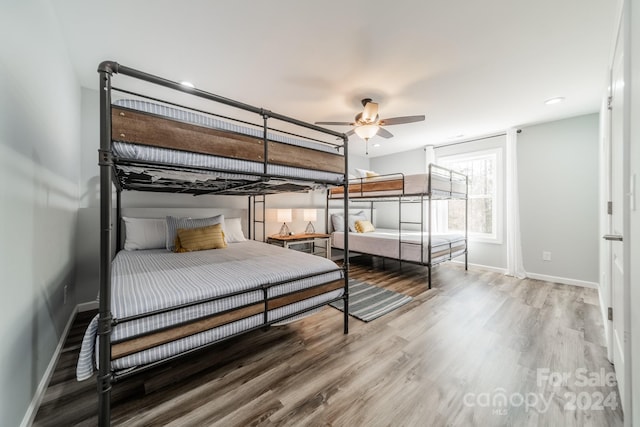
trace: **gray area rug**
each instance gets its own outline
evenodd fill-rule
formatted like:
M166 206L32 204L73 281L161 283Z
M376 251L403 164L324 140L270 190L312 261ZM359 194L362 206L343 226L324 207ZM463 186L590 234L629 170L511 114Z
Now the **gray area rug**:
M349 314L357 319L368 322L382 316L411 301L412 297L356 280L351 278L349 281ZM344 307L343 300L329 304L333 307L343 311Z

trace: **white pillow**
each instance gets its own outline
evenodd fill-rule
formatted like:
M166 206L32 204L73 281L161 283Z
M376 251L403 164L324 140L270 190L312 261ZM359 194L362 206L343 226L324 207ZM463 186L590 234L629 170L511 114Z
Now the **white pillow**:
M125 225L125 239L124 250L134 250L155 249L165 247L166 237L166 220L163 218L135 218L123 217Z
M377 176L379 176L379 174L373 171L362 169L357 168L355 169L356 175L360 178L367 178Z
M225 239L227 243L231 243L247 241L242 231L241 218L225 218L223 226Z

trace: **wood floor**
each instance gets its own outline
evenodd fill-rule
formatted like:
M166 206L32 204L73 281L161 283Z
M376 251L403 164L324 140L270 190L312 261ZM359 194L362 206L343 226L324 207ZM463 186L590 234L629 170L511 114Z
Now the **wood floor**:
M450 262L434 268L433 289L427 290L425 268L404 265L401 272L389 261L383 271L380 262L366 258L351 264L352 277L415 297L410 303L370 323L351 319L349 335L342 335L342 313L329 307L301 321L245 335L170 367L159 369L114 385L112 424L124 426L247 426L251 425L378 426L622 426L618 389L607 380L613 369L607 359L596 290L531 280L520 280L494 273L464 269ZM75 368L81 336L90 317L81 313L70 336L35 420L34 426L97 425L96 381L75 382Z

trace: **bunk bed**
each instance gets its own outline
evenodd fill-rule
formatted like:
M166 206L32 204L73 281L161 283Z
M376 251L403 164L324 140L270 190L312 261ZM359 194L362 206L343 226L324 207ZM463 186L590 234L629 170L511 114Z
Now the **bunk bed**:
M346 192L351 202L369 202L369 216L363 210L359 218L352 209L347 213L349 226L334 228L332 232L332 246L339 249L347 248L350 252L370 255L422 265L428 267L428 285L431 289L431 279L432 267L438 264L465 255L465 269L468 269L468 202L468 179L465 175L434 164L429 164L427 173L408 175L401 173L382 175L373 175L350 179L348 185L331 188L327 194L327 213L331 201L344 197ZM438 200L463 200L465 204L465 225L464 233L433 233L432 203ZM373 221L374 203L390 202L398 204L398 226L393 229L374 228L369 232L356 232L354 224L358 218ZM403 207L409 204L420 204L420 219L407 220L403 215ZM341 218L343 213L331 215ZM333 222L327 218L329 225Z
M249 226L249 240L187 253L170 253L171 236L167 238L167 248L116 252L114 242L121 242L121 192L127 190L249 196L249 217L252 198L280 192L305 191L319 187L346 186L348 165L348 136L292 118L177 83L110 61L104 61L98 68L100 79L100 270L99 313L86 332L77 369L91 376L94 368L92 358L96 355L99 409L99 425L106 426L111 422L111 384L247 332L297 318L341 299L348 308L348 259L341 267L323 258L288 250L252 240ZM213 114L206 110L111 86L115 74L183 96L190 100L224 106L240 112L241 119ZM256 114L263 121L257 126L243 117ZM209 218L213 231L225 218ZM344 310L343 332L348 334L348 312ZM273 121L287 125L287 129L281 130L271 126ZM348 205L348 187L343 197L345 211ZM115 100L116 93L135 98ZM113 210L113 190L115 186L115 205Z

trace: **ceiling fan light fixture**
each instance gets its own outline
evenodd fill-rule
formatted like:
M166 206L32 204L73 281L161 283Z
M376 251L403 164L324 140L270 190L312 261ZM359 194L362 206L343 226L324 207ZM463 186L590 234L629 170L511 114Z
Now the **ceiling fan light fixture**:
M366 141L367 141L372 137L376 135L380 127L376 124L368 124L366 125L359 126L354 129L354 131L358 136Z

